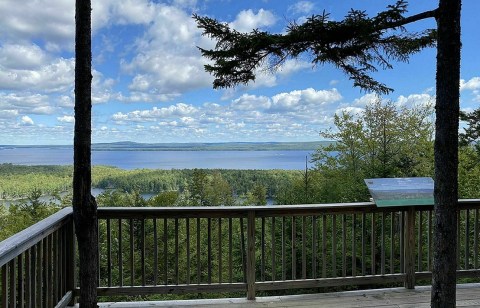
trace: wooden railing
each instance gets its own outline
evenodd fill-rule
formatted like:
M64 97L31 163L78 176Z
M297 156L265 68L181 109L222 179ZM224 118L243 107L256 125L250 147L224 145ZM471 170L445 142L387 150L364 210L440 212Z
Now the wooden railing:
M432 263L432 206L378 208L372 203L339 204L247 207L227 207L99 208L99 296L172 294L222 292L241 296L246 293L248 300L272 290L281 290L368 285L402 285L412 289L418 280L430 279ZM56 305L63 308L79 293L75 283L74 240L70 209L65 209L0 244L0 258L3 307L50 307ZM480 200L460 200L459 205L458 232L458 277L480 278L479 261L479 242Z
M1 299L2 307L65 307L73 300L75 263L73 225L71 208L65 208L45 219L0 243L1 291Z
M257 292L298 288L312 288L369 285L382 284L386 285L401 284L408 288L414 288L416 279L430 279L432 262L432 206L378 208L372 203L245 207L99 208L100 230L100 282L99 295L140 295L182 293L225 292L247 292L247 299L254 299ZM478 277L480 273L478 265L478 237L480 200L461 200L459 204L458 253L459 277Z

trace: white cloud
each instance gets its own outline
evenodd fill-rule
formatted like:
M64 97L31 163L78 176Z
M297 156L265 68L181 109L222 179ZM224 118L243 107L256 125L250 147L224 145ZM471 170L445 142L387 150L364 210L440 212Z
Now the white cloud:
M161 108L154 107L149 110L137 110L126 113L118 112L113 115L112 118L115 121L127 121L142 122L157 121L158 119L162 119L174 116L178 117L182 117L191 115L197 112L197 108L193 106L182 103L178 103L178 104L167 107Z
M290 11L294 14L308 14L312 12L315 6L313 2L307 1L300 1L288 7L288 11Z
M354 99L352 105L356 107L362 108L366 106L368 104L373 102L379 98L378 94L372 93L368 93L358 98Z
M289 75L295 72L305 69L311 69L312 65L311 63L305 61L293 59L287 59L283 64L278 70L278 74L285 76L285 75Z
M135 42L136 55L130 60L123 59L120 64L125 73L133 75L133 79L129 86L129 91L141 93L148 96L164 95L166 99L170 99L192 89L210 86L214 78L204 71L204 66L207 62L201 55L196 46L206 47L211 45L210 40L201 36L201 32L190 15L178 8L164 5L157 5L155 16L144 35Z
M0 62L0 90L37 90L43 92L60 92L65 91L71 88L74 82L74 59L67 59L59 58L49 62L42 63L35 67L29 68L13 68L7 69L4 67L2 62Z
M252 30L264 27L268 27L274 25L277 19L273 13L267 10L261 9L255 14L253 10L249 9L248 10L244 10L239 13L234 21L230 23L231 27L240 32L251 32Z
M1 118L13 118L17 116L18 116L19 113L18 110L10 109L4 109L6 110L1 110L0 117Z
M265 96L258 96L246 94L243 94L242 96L232 101L232 105L231 103L232 108L239 110L265 110L271 107L271 102L269 98Z
M57 117L57 120L61 122L68 123L74 123L75 121L75 120L74 116L65 115L61 117Z
M407 96L400 95L395 102L396 105L399 106L413 107L416 106L431 106L434 101L434 96L427 94L423 93L425 94L411 94Z
M37 45L33 44L24 45L16 44L6 44L0 47L0 64L4 70L35 70L44 65L48 58L47 54Z
M463 79L460 80L460 89L461 91L468 90L472 90L472 91L480 89L480 77L474 77L467 81L466 81Z
M50 106L49 96L37 94L24 94L8 93L8 94L0 92L0 110L14 110L20 114L29 114L33 113L40 114L49 114L53 112L56 108Z
M338 102L342 97L339 92L335 88L331 90L314 90L313 88L309 88L304 90L298 90L292 91L288 93L281 93L276 95L272 97L272 105L271 110L276 112L283 111L297 111L310 109L316 106L328 105L335 102Z
M2 13L2 18L0 18L0 37L4 41L26 42L40 39L47 45L47 49L56 50L62 48L73 49L74 35L74 3L69 0L54 0L21 1L21 5L17 0L2 0L0 3L0 10Z
M21 120L23 125L34 125L34 123L32 119L28 116L22 116Z

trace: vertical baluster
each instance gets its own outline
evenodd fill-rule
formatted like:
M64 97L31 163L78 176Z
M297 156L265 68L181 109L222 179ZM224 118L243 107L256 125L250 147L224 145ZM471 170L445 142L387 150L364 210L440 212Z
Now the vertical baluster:
M64 245L64 240L66 237L67 230L63 227L58 233L58 265L58 273L59 279L58 281L59 297L60 300L66 292L65 288L66 284L66 272L64 269L64 265L66 245ZM31 295L34 294L33 287L33 282L35 278L34 267L34 263L32 259L31 262L31 281L32 279L31 288ZM34 247L30 248L31 259L33 258L33 253ZM32 295L31 298L31 307L34 307L33 298Z
M356 214L352 214L352 276L356 277L357 258L356 260L357 255L356 250Z
M200 284L201 280L201 275L200 256L200 218L197 218L196 221L196 236L197 234L196 241L196 250L197 256L196 254L197 266L197 283ZM242 232L243 234L243 229Z
M8 285L9 291L9 300L10 306L11 308L15 308L16 306L16 302L17 296L15 279L16 277L16 269L15 267L16 259L14 259L8 262L9 266L9 287Z
M470 235L469 237L470 231L470 210L467 209L466 211L465 228L465 266L464 270L468 270L470 268L469 265L469 260L470 240Z
M393 274L394 272L394 252L395 240L394 242L395 236L394 230L395 222L395 212L391 212L390 229L390 266L389 264L390 270L390 274Z
M336 218L336 214L333 214L332 217L332 277L337 277L337 265L336 261L337 245L337 235Z
M247 282L247 270L246 255L246 251L247 249L245 243L244 222L243 218L244 217L240 218L240 226L241 246L241 254L242 260L243 278L243 282Z
M187 264L186 275L186 283L189 284L190 284L190 280L191 276L190 269L191 265L190 258L190 220L189 218L186 218L186 255L187 261L186 259Z
M106 220L107 244L107 283L110 288L112 285L112 273L111 269L112 265L111 256L111 221L108 217Z
M211 284L212 272L212 252L211 229L211 218L207 218L207 283L210 284Z
M35 278L33 292L35 297L34 302L34 307L42 307L42 241L40 241L35 247L36 247L35 252Z
M405 260L405 271L406 275L404 283L405 288L409 289L413 289L415 286L415 225L416 215L414 206L407 209L406 235Z
M255 212L252 210L248 211L247 232L247 247L248 245L247 252L247 275L246 279L247 285L247 300L255 300Z
M8 307L8 279L7 268L7 264L6 264L1 267L2 283L2 307Z
M134 223L133 219L130 219L130 265L130 285L133 286L135 285L135 280L134 255Z
M52 258L52 235L50 234L47 238L47 268L46 266L47 273L47 286L46 290L47 294L47 306L50 307L54 306L53 301L53 294L52 290L53 284L52 274L53 270L52 265L53 267Z
M347 226L346 219L346 214L342 214L342 277L345 277L346 275L346 259L347 261L346 254L346 224Z
M218 218L218 283L222 283L222 218Z
M362 260L361 259L362 267L361 274L363 277L366 273L366 237L367 239L366 230L366 214L364 213L362 213L362 243L361 252Z
M55 306L59 299L57 289L57 285L58 281L57 272L58 267L57 258L57 236L56 236L58 231L54 231L50 236L51 236L51 242L52 240L51 249L51 269L52 273L51 286L51 294L52 302ZM27 262L25 258L25 267ZM26 270L25 268L25 272L26 274ZM25 287L26 289L26 284Z
M41 285L39 282L39 268L38 270L39 265L40 253L39 244L36 245L32 247L32 292L31 296L32 300L32 305L33 307L37 307L41 304L38 300L39 289Z
M145 286L146 284L146 278L145 259L145 253L146 249L145 244L146 240L145 235L145 218L141 218L141 228L140 232L141 236L141 258L140 256L141 262L141 270L142 282L142 286Z
M168 286L168 267L167 269L168 263L168 242L167 244L168 236L168 223L167 218L163 218L163 236L162 234L163 241L163 270L164 284Z
M25 251L25 306L28 307L33 307L31 300L31 289L32 285L31 276L31 248L30 248ZM56 295L57 303L59 299L58 296L58 292ZM58 267L57 272L58 274L58 272L59 268Z
M60 290L61 286L61 270L62 266L60 262L61 258L60 257L60 235L61 229L59 230L54 232L53 235L54 240L53 241L54 245L53 246L54 265L53 267L54 275L53 273L54 287L54 303L58 303L62 297ZM27 269L25 269L25 272L27 272ZM27 263L26 264L28 265L28 261L26 261Z
M432 270L431 262L432 258L432 212L430 209L428 212L428 232L427 243L428 247L427 254L428 252L427 259L427 270L430 271Z
M175 232L175 277L176 283L178 286L179 282L179 223L178 218L175 218L174 222Z
M371 218L372 216L371 226L372 224L371 241L371 274L374 275L376 274L376 224L375 213L372 213Z
M323 214L322 217L322 278L326 278L327 274L327 270L326 272L327 266L327 219L326 214Z
M153 250L154 256L154 262L153 266L154 276L154 284L155 286L158 285L158 239L157 220L156 218L153 218L153 231L154 241L153 246L154 252Z
M228 219L228 233L229 251L228 255L229 271L229 282L232 283L233 275L233 269L232 271L233 266L232 262L233 248L233 236L232 219L230 216Z
M400 243L400 271L401 273L405 273L405 249L404 245L405 235L405 213L403 210L400 214L400 233L399 237Z
M385 212L382 212L381 234L381 275L385 275Z
M42 267L42 292L43 290L42 299L42 303L43 307L48 307L48 294L49 290L48 281L48 237L42 240L43 242L43 249L42 254L43 252L42 260L43 258Z
M474 226L474 268L477 269L478 269L478 228L479 210L477 209L475 209Z
M282 218L282 222L281 241L281 248L282 252L281 256L282 260L282 280L286 281L286 247L285 243L286 239L286 230L285 232L286 224L286 218L284 215Z
M317 248L318 250L317 243L318 238L317 231L317 216L312 216L312 275L311 279L316 279L317 277Z
M272 217L271 229L271 263L272 261L271 270L271 276L272 281L275 281L276 279L276 248L275 229L275 217Z
M296 279L296 227L295 216L292 216L291 223L291 275L292 275L291 279L294 280Z
M266 255L265 248L265 217L262 217L261 220L261 244L260 242L261 250L261 266L260 271L261 277L261 281L265 281L265 253Z
M24 301L24 297L25 293L24 284L25 280L24 279L24 275L23 271L24 261L23 254L19 254L17 258L17 270L18 274L17 279L17 290L18 302L17 300L18 306L16 307L23 307L25 302ZM49 282L53 282L51 279Z
M123 286L123 257L122 240L123 236L122 231L122 219L118 219L118 257L119 277L119 286Z
M102 229L102 224L100 220L98 220L97 223L98 228L97 229L97 257L98 255L97 262L97 283L99 287L102 286L101 281L101 277L100 277L102 270L102 263L101 265L102 259L102 255L100 250L101 248L101 244L100 246L101 240L101 234L103 230Z
M417 266L419 273L423 270L422 266L423 254L423 236L422 238L423 232L423 211L418 211L419 218L418 223L418 240L417 262Z
M461 266L461 261L460 263L461 258L460 257L461 247L460 242L461 244L461 211L459 210L457 210L457 270L461 269L460 264Z
M306 279L306 217L304 216L302 216L302 279Z

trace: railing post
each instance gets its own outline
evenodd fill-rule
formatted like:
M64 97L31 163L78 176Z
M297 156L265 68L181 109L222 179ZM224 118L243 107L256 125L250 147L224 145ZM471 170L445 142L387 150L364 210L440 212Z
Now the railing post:
M66 226L66 282L65 280L66 286L66 292L71 291L72 295L71 300L68 305L73 306L74 305L75 281L75 271L76 267L75 254L75 239L74 224L73 219Z
M405 242L405 249L404 253L405 259L405 272L406 276L405 278L404 287L408 289L415 289L415 215L415 211L414 207L409 207L407 211L406 219Z
M247 240L246 267L247 275L246 273L247 291L247 300L255 300L255 210L248 210L247 227Z

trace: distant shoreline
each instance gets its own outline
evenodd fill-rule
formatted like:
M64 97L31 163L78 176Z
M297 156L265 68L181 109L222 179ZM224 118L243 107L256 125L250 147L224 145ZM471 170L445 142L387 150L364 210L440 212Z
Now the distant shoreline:
M329 141L316 141L312 142L236 142L214 143L147 143L125 142L103 143L98 143L92 144L92 151L278 151L313 150L330 145L335 142ZM73 145L0 145L0 150L18 148L45 148L72 149Z

